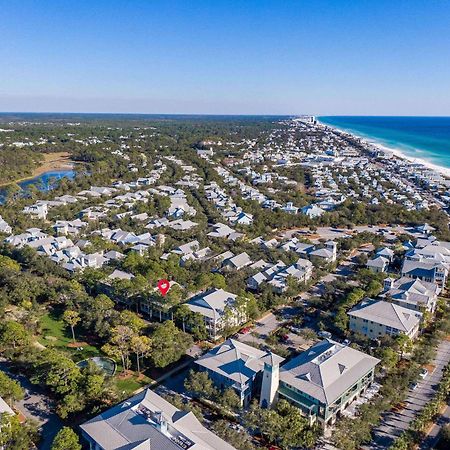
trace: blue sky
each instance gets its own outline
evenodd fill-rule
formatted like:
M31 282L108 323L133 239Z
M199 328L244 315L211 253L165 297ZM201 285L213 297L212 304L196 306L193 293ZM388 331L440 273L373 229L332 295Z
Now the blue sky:
M0 111L48 111L240 114L285 114L450 115L450 2L435 0L414 1L354 0L279 0L275 1L255 0L80 0L76 1L54 0L0 0Z

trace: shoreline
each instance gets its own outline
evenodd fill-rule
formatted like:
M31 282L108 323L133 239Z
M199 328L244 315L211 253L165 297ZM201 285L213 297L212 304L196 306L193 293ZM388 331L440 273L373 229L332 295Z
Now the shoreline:
M450 168L438 165L428 160L411 156L412 155L405 154L401 149L390 147L378 141L374 138L360 135L353 131L349 131L334 125L330 125L322 122L316 116L317 124L331 128L339 132L348 134L362 141L364 145L371 145L383 151L392 153L396 158L408 161L409 163L420 164L427 168L437 172L444 176L446 178L450 178Z
M55 171L70 170L74 168L75 163L70 158L70 154L67 152L56 152L54 153L47 153L43 154L44 160L42 164L34 169L31 175L18 179L4 182L0 183L0 188L30 180L40 176L47 172Z

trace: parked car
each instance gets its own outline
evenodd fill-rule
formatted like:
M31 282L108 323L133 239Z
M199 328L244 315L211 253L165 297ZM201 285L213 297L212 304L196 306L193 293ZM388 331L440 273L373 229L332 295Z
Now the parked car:
M302 332L302 328L301 327L292 325L291 327L290 325L290 331L294 332L292 333L300 334Z
M411 383L409 386L410 389L414 391L418 386L418 383Z
M242 328L239 332L241 334L246 334L250 332L251 328L252 327L246 327Z
M429 372L428 371L426 368L422 368L420 372L420 377L423 379L427 376Z
M318 336L325 339L330 339L332 338L332 334L330 332L324 331L320 331L319 333L318 331Z

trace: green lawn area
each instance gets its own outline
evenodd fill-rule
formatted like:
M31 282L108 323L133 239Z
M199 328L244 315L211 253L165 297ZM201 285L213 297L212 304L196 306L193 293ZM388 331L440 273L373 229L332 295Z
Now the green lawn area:
M41 318L40 323L42 331L42 335L38 339L39 343L49 348L56 348L65 352L76 362L95 356L104 356L102 352L96 347L91 345L83 345L83 350L78 350L74 348L67 347L68 344L72 342L72 338L70 328L66 327L63 321L52 312L46 314ZM118 364L114 380L119 392L125 392L128 396L138 389L151 383L152 379L144 375L138 379L137 375L133 373L129 378L122 379L118 376L122 373L122 366ZM83 336L76 335L77 340L84 342Z
M80 361L87 358L95 356L101 356L102 354L99 349L91 345L84 345L82 350L78 350L74 348L67 347L68 344L72 342L71 332L69 328L65 325L63 321L58 319L53 313L47 313L41 318L40 323L42 330L42 334L38 339L39 343L49 348L55 347L70 354L75 361ZM81 341L83 340L81 336L77 338Z
M119 379L116 375L116 385L119 392L124 392L128 395L130 395L135 391L140 388L145 386L152 382L152 380L145 376L138 380L136 374L131 377L126 379Z

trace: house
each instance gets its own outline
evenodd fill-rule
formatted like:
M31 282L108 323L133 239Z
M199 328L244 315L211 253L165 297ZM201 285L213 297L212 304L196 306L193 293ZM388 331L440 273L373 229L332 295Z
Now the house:
M368 260L366 264L367 267L373 271L377 273L381 273L386 272L387 269L389 265L389 260L382 256L378 256L373 259Z
M290 214L297 214L299 209L299 208L294 206L292 202L287 202L287 204L281 208L280 209Z
M308 255L311 257L319 258L323 260L328 264L335 262L337 258L337 246L336 242L332 241L326 241L323 248L319 248L309 251Z
M222 264L222 268L227 269L232 269L239 270L248 266L253 263L249 256L246 252L244 252L227 259L225 259Z
M400 334L404 334L412 339L416 337L419 331L420 321L423 313L412 311L412 310L396 304L380 300L374 300L368 299L359 304L347 313L350 319L349 327L351 331L359 333L371 339L376 339L382 336L396 336Z
M394 251L391 249L387 247L384 247L376 251L376 256L380 256L386 258L389 262L390 264L393 260L394 256Z
M213 231L212 231L207 234L209 237L220 238L226 238L230 235L235 232L232 228L225 224L221 223L218 223L213 225Z
M278 365L267 360L263 376L263 386L266 379L272 395L276 391L275 397L285 399L301 410L311 424L317 421L325 428L335 422L337 417L373 383L375 366L381 361L373 357L350 347L328 339L319 342L288 362L278 370ZM271 404L270 397L266 403Z
M213 340L219 339L225 326L238 326L247 321L245 315L235 309L235 304L237 296L222 289L216 289L214 288L190 298L186 304L192 312L201 314L203 316L209 338Z
M11 234L12 232L12 227L3 219L1 215L0 216L0 233Z
M244 225L251 225L253 222L253 215L248 213L240 212L236 217L232 218L232 222L235 224Z
M198 241L196 240L187 243L179 246L172 250L172 253L174 253L178 255L183 255L187 254L192 253L200 249L200 245Z
M414 231L425 235L429 235L433 233L435 230L435 228L434 228L427 223L424 224L416 227L415 227Z
M229 339L223 343L195 361L200 371L206 371L218 388L222 390L228 388L232 388L240 398L242 406L247 406L255 394L260 391L264 364L263 360L269 353L232 339ZM284 359L280 357L280 362Z
M11 407L0 397L0 416L5 413L12 415L14 415L15 414Z
M182 411L178 409L151 390L147 389L106 411L81 425L82 436L88 444L90 450L123 450L128 449L145 450L236 450L230 445L203 426L192 412Z
M441 290L436 284L406 277L403 277L397 280L390 278L386 278L384 281L384 292L380 295L384 298L387 298L394 303L414 311L428 311L432 314L435 310L438 296Z
M0 419L4 414L7 415L15 415L14 411L11 408L2 398L1 396L0 399ZM6 447L4 447L0 442L0 450L7 450ZM1 428L1 422L0 424L0 435L2 431Z
M301 212L307 216L312 219L319 217L326 212L325 211L325 210L313 204L314 205L309 205L302 208L301 207Z
M27 206L23 209L23 213L28 214L35 216L39 219L41 219L45 220L47 216L48 212L48 208L47 204L36 204L34 205Z
M444 288L448 275L448 269L445 264L438 262L434 262L416 261L405 259L401 271L402 277L406 277L414 279L418 279L423 281L437 284L440 288Z

